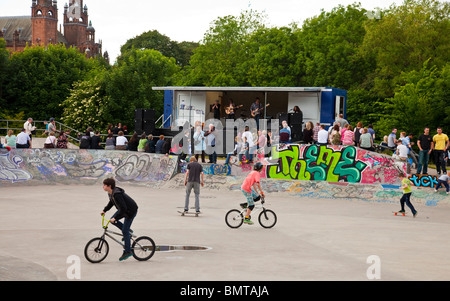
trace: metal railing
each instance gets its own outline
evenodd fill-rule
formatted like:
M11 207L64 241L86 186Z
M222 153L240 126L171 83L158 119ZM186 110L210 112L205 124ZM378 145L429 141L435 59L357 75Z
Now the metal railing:
M14 133L17 134L24 128L24 123L28 120L10 120L0 119L0 133L6 135L9 130L17 131ZM64 124L60 122L55 121L56 128L58 132L62 131L66 132L66 136L71 140L79 143L80 139L78 137L80 133L79 131ZM45 133L46 129L46 125L50 121L33 120L32 124L36 127L35 132L41 132L41 136ZM41 124L42 126L44 128L41 128Z

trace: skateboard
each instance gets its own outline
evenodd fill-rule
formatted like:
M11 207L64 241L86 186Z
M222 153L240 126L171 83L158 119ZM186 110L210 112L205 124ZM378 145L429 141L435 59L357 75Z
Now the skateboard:
M406 216L407 213L406 212L402 213L397 211L395 213L393 210L393 212L395 216L399 215Z
M195 215L197 217L202 213L200 212L201 213L194 212L190 212L178 211L176 211L182 215L180 216L191 215Z

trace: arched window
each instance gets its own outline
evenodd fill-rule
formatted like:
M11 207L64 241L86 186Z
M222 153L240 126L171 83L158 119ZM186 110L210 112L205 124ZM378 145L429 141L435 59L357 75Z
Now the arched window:
M48 16L52 17L53 15L53 13L50 9L48 12Z
M39 9L36 13L37 16L42 16L42 11L40 10Z

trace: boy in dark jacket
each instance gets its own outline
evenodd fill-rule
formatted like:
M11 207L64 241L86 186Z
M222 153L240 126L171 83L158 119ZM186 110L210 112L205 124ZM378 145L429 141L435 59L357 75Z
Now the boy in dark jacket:
M126 259L132 256L130 238L130 228L134 218L136 216L138 207L135 201L131 197L127 195L123 189L115 186L115 180L112 178L108 178L103 181L103 190L107 192L109 197L109 201L101 213L102 216L110 209L114 206L116 207L117 211L110 220L111 223L121 229L123 235L124 243L124 251L122 255L119 259L121 261ZM118 220L124 218L124 223L122 223Z

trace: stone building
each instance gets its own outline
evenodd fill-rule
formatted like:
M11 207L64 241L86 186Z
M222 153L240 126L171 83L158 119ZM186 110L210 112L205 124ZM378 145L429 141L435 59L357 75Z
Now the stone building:
M27 46L39 45L44 47L49 44L57 44L61 43L68 47L76 47L81 53L85 53L88 58L97 56L102 54L102 46L101 42L95 42L95 31L89 18L87 5L83 5L83 0L69 0L69 4L65 3L63 18L63 32L60 24L58 29L58 15L57 0L31 0L31 16L22 16L0 17L0 37L6 41L6 46L11 52L22 51Z

